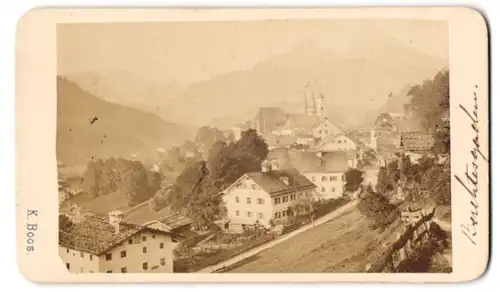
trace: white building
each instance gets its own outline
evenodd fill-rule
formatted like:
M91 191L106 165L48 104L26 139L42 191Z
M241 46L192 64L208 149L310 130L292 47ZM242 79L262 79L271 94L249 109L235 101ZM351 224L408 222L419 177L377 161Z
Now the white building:
M349 161L347 153L342 151L332 152L318 152L292 151L288 153L288 163L298 170L307 178L316 185L316 193L318 198L323 199L332 199L342 197L344 190L344 174L349 168Z
M96 215L89 216L69 230L59 231L59 254L67 269L73 273L135 273L150 272L169 273L173 272L172 234L169 228L160 222L156 221L143 225L122 222L123 215L120 211L110 212L109 217Z
M330 122L328 119L324 118L313 130L313 134L314 138L319 139L321 140L330 135L334 135L334 136L342 133L342 130L337 126Z
M328 152L356 150L360 147L359 143L347 135L342 133L337 135L333 134L327 136L321 141L318 144L315 148L317 151Z
M276 224L282 224L287 217L293 215L289 209L298 200L303 196L310 196L316 186L304 176L294 169L276 170L276 166L264 163L262 172L253 172L244 174L230 186L222 192L223 198L227 212L227 216L232 225L240 226L257 224L267 228L271 228L271 220Z

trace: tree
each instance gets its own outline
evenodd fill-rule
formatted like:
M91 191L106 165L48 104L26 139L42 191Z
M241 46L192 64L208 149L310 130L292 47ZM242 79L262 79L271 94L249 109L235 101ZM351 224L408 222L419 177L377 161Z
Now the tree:
M387 197L379 193L372 190L371 187L366 187L363 191L359 198L359 202L357 206L361 213L371 220L377 228L385 228L395 220L399 214L396 206L390 203Z
M89 194L92 198L98 197L100 193L99 190L99 183L102 173L103 163L101 159L95 161L93 160L88 163L85 171L82 176L83 186L83 190Z
M124 172L122 181L120 187L120 189L125 196L128 200L129 205L134 205L142 202L149 198L148 189L149 184L148 180L148 176L147 172L141 162L134 161L131 168L128 169Z
M59 230L68 233L71 231L74 226L74 224L71 220L70 218L63 214L60 214L59 217Z
M357 169L348 169L345 173L344 175L345 179L345 183L344 187L346 191L350 191L351 192L356 191L362 182L364 178L363 177L363 172Z
M449 116L450 105L449 100L449 70L442 70L431 80L424 81L421 85L417 85L411 88L408 95L411 96L411 105L421 124L428 132L434 134L435 142L434 150L438 153L444 153L449 152L450 141L449 122L442 116Z

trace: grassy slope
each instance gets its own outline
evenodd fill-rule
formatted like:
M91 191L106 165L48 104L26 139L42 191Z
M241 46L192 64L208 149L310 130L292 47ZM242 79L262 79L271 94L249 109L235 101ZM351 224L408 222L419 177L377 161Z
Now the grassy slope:
M381 253L386 243L395 241L393 231L400 226L396 223L383 232L369 229L369 222L358 210L354 209L338 218L306 231L296 236L238 264L229 272L242 273L262 272L266 273L285 272L291 273L304 272L363 272L366 264L375 260Z

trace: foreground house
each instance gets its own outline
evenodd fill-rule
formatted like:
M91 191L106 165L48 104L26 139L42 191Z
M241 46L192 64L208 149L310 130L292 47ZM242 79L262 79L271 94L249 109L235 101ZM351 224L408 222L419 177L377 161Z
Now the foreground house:
M228 224L228 228L235 232L241 232L245 226L260 225L270 229L272 222L279 225L285 221L287 217L292 216L290 209L301 197L311 196L316 187L313 183L295 169L288 169L278 170L270 164L264 163L263 168L261 172L253 172L244 174L230 186L222 192L224 202L227 210Z
M59 232L59 254L67 269L74 273L129 273L152 272L169 273L173 272L172 233L170 229L160 222L156 221L143 225L122 222L123 214L118 211L113 211L108 216L94 215L89 216L68 230Z

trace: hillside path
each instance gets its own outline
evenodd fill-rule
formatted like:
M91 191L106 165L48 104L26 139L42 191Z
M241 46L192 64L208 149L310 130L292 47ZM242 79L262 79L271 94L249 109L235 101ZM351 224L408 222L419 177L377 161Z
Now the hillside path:
M314 221L313 223L305 225L300 228L289 233L279 237L276 239L251 249L226 260L217 264L206 267L200 270L196 271L196 273L212 273L219 269L230 266L245 259L255 255L261 252L293 237L318 225L322 224L331 220L338 217L356 206L357 202L358 201L354 200L350 202Z

